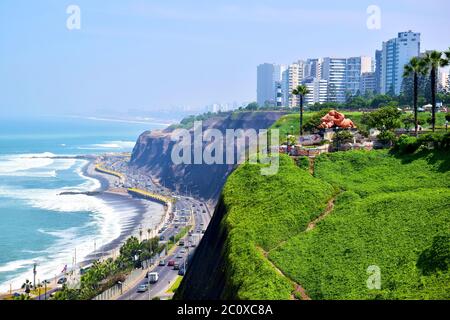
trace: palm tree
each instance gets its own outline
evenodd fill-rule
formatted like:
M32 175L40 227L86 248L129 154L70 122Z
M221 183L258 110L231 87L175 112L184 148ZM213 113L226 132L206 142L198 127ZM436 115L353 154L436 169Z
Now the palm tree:
M300 136L304 135L303 134L303 104L304 96L305 96L310 93L310 91L306 85L300 85L292 91L292 94L299 97L300 113Z
M425 57L423 58L427 67L428 71L430 71L431 92L432 108L432 118L431 120L433 133L435 131L436 119L436 105L437 83L437 72L440 67L444 67L449 65L448 55L445 59L443 56L443 53L439 51L432 51L426 53Z
M405 64L403 77L405 78L409 77L413 74L414 87L413 97L414 113L414 117L415 131L416 137L418 134L418 105L417 107L418 101L418 85L419 75L426 75L426 63L424 60L414 56L406 66Z

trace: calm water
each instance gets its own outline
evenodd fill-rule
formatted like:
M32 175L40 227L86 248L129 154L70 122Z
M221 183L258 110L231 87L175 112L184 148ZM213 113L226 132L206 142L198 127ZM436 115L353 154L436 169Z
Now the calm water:
M100 186L97 180L83 176L82 169L86 162L82 160L35 158L41 156L93 154L109 152L131 151L139 134L146 130L160 128L161 124L144 124L116 122L75 118L47 118L22 120L0 119L0 293L8 290L11 283L15 288L27 278L32 280L32 264L38 262L38 278L43 279L60 273L66 263L70 267L76 247L77 262L93 250L95 242L97 248L118 237L121 231L121 221L134 213L132 207L125 215L112 205L98 198L81 195L63 196L58 195L64 191L81 191L94 190Z

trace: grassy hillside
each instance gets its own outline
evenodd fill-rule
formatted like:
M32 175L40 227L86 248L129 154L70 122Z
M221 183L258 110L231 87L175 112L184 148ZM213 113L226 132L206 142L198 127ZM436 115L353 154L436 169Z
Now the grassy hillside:
M360 151L325 155L316 160L315 176L342 191L336 199L334 209L328 217L320 222L314 230L301 233L270 253L269 258L290 277L302 285L312 299L450 299L450 273L448 269L450 262L450 187L449 154L424 152L411 156L398 158L384 151L368 152ZM366 283L369 276L366 269L370 266L380 267L382 285L381 290L369 290Z
M228 236L226 245L226 256L228 267L226 271L227 283L233 293L227 298L250 299L288 299L293 291L293 285L287 279L275 271L269 262L264 256L264 252L268 251L284 241L305 230L309 221L317 217L324 209L328 201L333 195L334 189L327 183L314 178L304 170L300 170L289 157L282 156L280 160L280 169L279 174L272 176L264 176L260 174L261 165L246 164L237 169L229 178L223 192L223 202L227 209L227 213L222 222L222 226L228 230Z

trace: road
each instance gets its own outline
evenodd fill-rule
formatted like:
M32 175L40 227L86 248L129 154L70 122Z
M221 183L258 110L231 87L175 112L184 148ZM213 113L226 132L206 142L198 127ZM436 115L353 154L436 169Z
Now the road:
M203 235L202 231L206 229L210 221L210 214L205 204L195 199L186 197L180 197L174 206L175 212L174 219L170 222L170 226L161 234L166 240L175 235L185 226L191 215L194 217L194 226L192 234L185 237L186 242L197 242L196 247L192 247L186 248L177 244L175 248L170 252L168 256L164 257L165 262L165 266L157 266L150 272L157 272L159 276L158 282L150 285L150 290L142 293L137 292L139 286L148 283L148 278L141 278L134 286L120 296L117 300L146 300L168 295L165 293L175 281L178 275L178 270L174 270L174 268L167 265L170 260L178 262L182 265L184 261L189 261L195 253L195 249L200 241ZM186 253L180 253L183 249ZM188 269L188 262L186 266Z

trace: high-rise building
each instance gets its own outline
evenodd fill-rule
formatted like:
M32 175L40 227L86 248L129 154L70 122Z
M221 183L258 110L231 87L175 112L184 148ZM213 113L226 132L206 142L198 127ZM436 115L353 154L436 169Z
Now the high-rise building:
M328 101L335 102L344 103L346 100L346 91L347 87L346 80L346 72L347 58L332 58L328 57L323 59L322 75L322 79L327 80L328 82Z
M285 72L283 77L284 99L285 104L290 108L298 107L299 101L297 96L292 95L292 91L299 85L304 78L305 62L301 60L288 66Z
M420 55L420 33L415 33L411 31L399 33L397 38L395 38L383 43L382 55L381 94L392 93L398 95L400 94L403 80L404 66L409 63L411 58Z
M360 91L361 87L361 74L366 73L372 72L372 58L363 56L364 57L352 57L347 59L346 64L346 92L352 95L356 95Z
M375 92L376 94L380 94L381 93L382 73L382 50L376 50L375 57L375 84L376 82Z
M366 73L362 73L361 78L360 92L363 96L367 93L376 93L377 88L376 77L376 72L364 72Z
M306 105L311 105L317 103L324 103L328 101L328 81L326 80L316 78L312 77L308 77L301 82L309 89L310 93L305 96L305 101L304 101Z
M282 79L282 74L285 68L284 66L269 63L265 63L257 66L257 103L261 106L268 104L272 105L276 105L277 85Z
M307 59L305 66L304 78L312 77L314 78L321 79L322 75L322 65L323 61L324 60L320 59L315 58L317 59Z
M449 73L446 71L442 69L440 69L438 75L438 91L441 91L448 90Z

